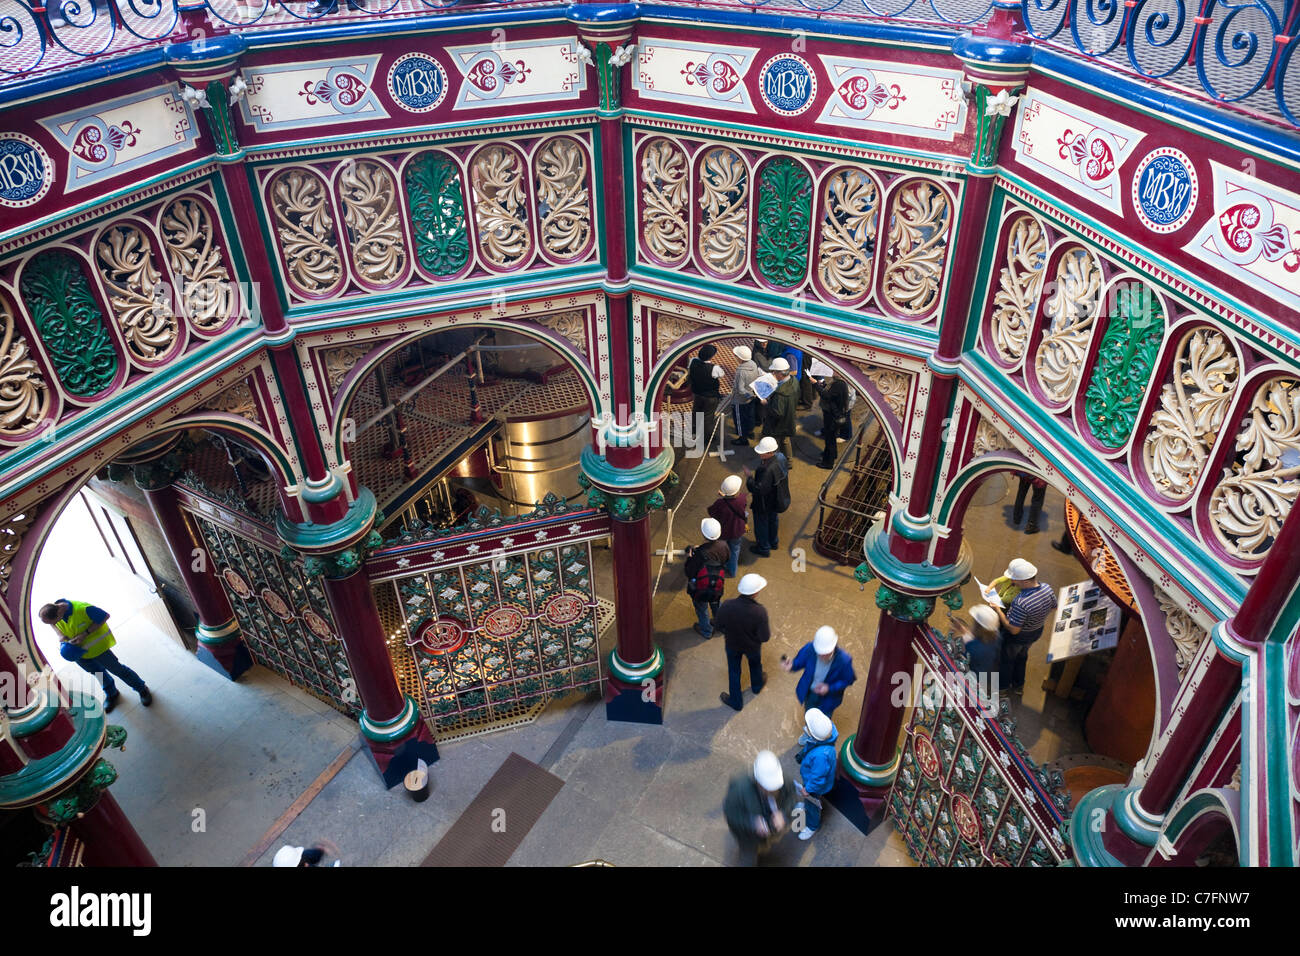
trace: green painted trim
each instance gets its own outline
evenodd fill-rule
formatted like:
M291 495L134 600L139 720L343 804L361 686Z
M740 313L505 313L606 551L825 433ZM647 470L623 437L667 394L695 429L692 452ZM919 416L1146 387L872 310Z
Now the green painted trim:
M57 751L43 758L32 760L17 772L0 778L0 808L15 809L43 802L64 788L96 758L102 748L107 728L103 707L97 698L72 695L66 708L74 726L72 737Z
M1238 827L1238 822L1218 791L1212 790L1201 790L1187 799L1170 815L1162 833L1162 839L1172 847L1191 823L1208 811L1218 811L1227 819L1237 838L1239 851L1241 847L1241 834Z
M300 489L299 494L302 500L311 503L324 503L333 499L343 492L344 484L337 474L331 473L327 479L320 483L315 485L311 481L304 482Z
M631 468L623 468L611 465L604 456L598 455L594 448L589 445L583 447L580 456L580 466L582 471L590 480L592 484L602 490L622 494L648 490L661 481L670 473L675 462L675 451L671 448L665 448L653 458L644 460L638 465Z
M1263 752L1267 803L1267 831L1263 834L1267 842L1267 865L1295 865L1295 834L1293 826L1290 745L1288 737L1288 696L1286 682L1288 661L1283 644L1271 639L1262 648L1264 676L1265 714L1264 739L1260 748ZM1246 783L1243 770L1243 797L1255 786ZM1249 801L1243 799L1243 807L1249 807Z
M967 542L963 541L957 559L953 564L937 567L927 561L918 564L903 563L889 551L889 537L880 526L868 530L864 540L864 553L868 566L880 581L894 590L905 595L932 598L961 585L970 576L972 564L972 552Z
M22 711L10 711L10 733L17 740L36 733L48 727L54 720L61 708L57 696L50 695L48 691L42 690L30 706Z
M404 706L401 712L391 720L380 722L374 721L363 711L359 719L360 728L364 738L377 743L391 743L409 735L418 724L419 712L411 696L404 695Z
M214 647L237 641L241 638L241 629L237 618L233 617L228 621L222 624L211 627L202 623L197 626L195 635L198 642L208 647Z
M290 547L305 554L322 554L345 549L362 541L372 528L377 512L376 500L369 488L361 487L356 498L349 504L345 517L329 524L321 525L310 522L302 523L291 522L281 512L276 514L276 531L281 540Z
M927 541L933 537L933 531L929 524L923 527L914 527L907 523L907 513L903 510L899 510L895 514L891 523L893 532L908 540L915 541Z
M1136 799L1141 790L1141 786L1132 786L1125 789L1116 796L1110 808L1112 817L1123 833L1135 842L1147 847L1154 847L1158 841L1163 819L1148 817L1137 804Z
M877 788L891 787L901 763L902 749L897 750L893 761L886 765L873 765L860 760L853 751L852 746L857 734L846 737L840 747L839 762L846 775L852 780L862 785Z
M650 658L645 662L635 665L624 662L618 655L617 648L611 650L608 662L609 670L612 676L625 683L632 684L639 684L645 680L658 678L663 672L665 661L662 651L658 645L652 645L652 653Z
M1107 850L1102 841L1102 831L1089 826L1079 826L1077 821L1093 819L1096 811L1102 811L1103 828L1112 810L1113 804L1123 790L1123 784L1110 784L1091 791L1082 797L1070 817L1071 824L1068 829L1068 836L1077 867L1123 867L1122 863Z

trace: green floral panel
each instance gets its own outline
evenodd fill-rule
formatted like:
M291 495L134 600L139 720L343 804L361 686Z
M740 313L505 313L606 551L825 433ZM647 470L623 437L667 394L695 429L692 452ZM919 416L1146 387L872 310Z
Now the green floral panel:
M118 362L103 316L82 267L72 255L58 250L37 255L25 270L21 285L23 298L63 386L73 395L88 396L101 392L111 384L117 374Z
M418 261L425 270L436 276L450 276L460 271L468 261L470 251L463 191L458 168L449 157L436 153L425 153L416 158L407 168L404 179L407 199L409 205Z
M1120 288L1115 311L1111 315L1101 342L1095 367L1085 395L1085 417L1094 436L1107 448L1120 448L1127 441L1134 427L1141 402L1153 373L1155 361L1163 338L1164 324L1161 307L1155 296L1145 287Z
M767 281L778 287L791 287L802 281L807 271L809 242L811 233L812 183L810 175L802 165L790 158L779 158L765 166L759 178L756 253L758 269Z

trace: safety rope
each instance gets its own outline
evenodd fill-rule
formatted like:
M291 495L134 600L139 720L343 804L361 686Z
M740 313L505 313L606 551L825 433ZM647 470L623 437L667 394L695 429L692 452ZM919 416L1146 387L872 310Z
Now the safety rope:
M664 546L660 564L652 592L652 601L657 594L664 568L672 551L672 534L674 517L676 508L668 510ZM710 454L707 450L702 454L698 464L679 501L679 505L687 499L700 471ZM710 448L717 431L723 420L724 410L720 409L715 416L714 427L708 439L704 444L704 449Z

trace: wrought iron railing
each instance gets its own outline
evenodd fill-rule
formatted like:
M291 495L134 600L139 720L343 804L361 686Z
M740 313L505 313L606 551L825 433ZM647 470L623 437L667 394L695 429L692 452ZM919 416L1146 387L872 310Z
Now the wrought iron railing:
M856 564L861 560L864 539L867 532L883 513L893 481L892 458L886 437L878 422L869 417L856 432L820 490L818 527L814 537L814 547L817 552L842 564ZM847 471L847 479L837 493L831 489Z

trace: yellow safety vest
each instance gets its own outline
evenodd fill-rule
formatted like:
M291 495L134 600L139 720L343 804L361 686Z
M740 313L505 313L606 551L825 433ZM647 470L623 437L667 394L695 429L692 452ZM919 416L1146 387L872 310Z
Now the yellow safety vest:
M87 629L92 628L80 644L84 651L83 659L93 658L115 646L116 642L106 622L101 623L96 629L87 612L88 603L71 601L72 613L62 621L56 623L55 628L67 638L73 638Z

